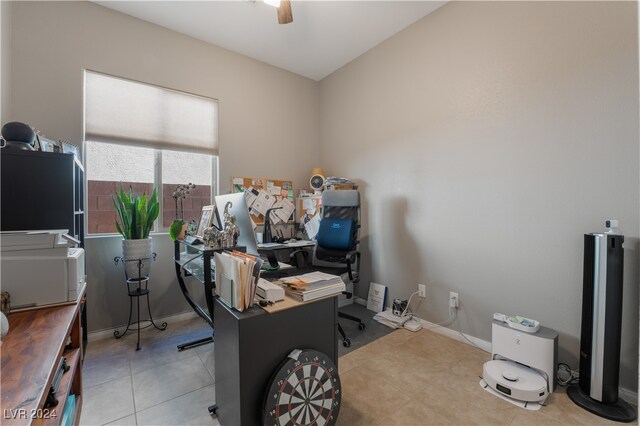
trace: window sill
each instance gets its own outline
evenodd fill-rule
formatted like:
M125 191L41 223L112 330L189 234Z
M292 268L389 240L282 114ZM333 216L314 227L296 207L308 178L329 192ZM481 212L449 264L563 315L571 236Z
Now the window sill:
M90 239L116 238L115 237L121 238L123 237L119 234L115 233L110 233L112 234L86 234L85 236L85 240ZM150 233L150 237L169 235L169 231L164 231L160 232Z

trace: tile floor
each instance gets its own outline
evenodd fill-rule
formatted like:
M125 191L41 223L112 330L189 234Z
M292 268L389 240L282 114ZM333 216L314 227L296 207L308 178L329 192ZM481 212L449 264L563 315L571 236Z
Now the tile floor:
M490 355L481 350L425 329L415 333L404 330L397 330L339 359L339 368L343 392L342 405L338 421L339 425L547 425L590 425L617 424L591 414L575 405L560 387L547 401L547 405L538 411L528 411L515 406L484 391L478 384L483 363L490 359Z
M414 333L398 330L340 357L339 368L344 395L338 421L338 425L427 425L444 424L529 425L570 424L595 425L613 423L592 415L573 404L561 388L550 398L547 406L537 412L525 411L489 394L477 385L483 364L490 356L480 350L427 330ZM151 330L142 333L141 351L135 352L135 334L120 340L110 339L89 343L83 371L85 390L81 421L82 425L197 425L219 425L215 418L208 415L206 408L215 399L213 343L178 353L175 345L207 334L207 324L197 319L172 324L164 333Z

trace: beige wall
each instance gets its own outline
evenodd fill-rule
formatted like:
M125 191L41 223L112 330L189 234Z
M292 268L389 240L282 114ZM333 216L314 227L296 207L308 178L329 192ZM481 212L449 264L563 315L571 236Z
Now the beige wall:
M493 312L517 313L536 318L561 333L561 358L575 366L579 334L583 233L601 229L604 218L619 218L626 237L622 380L625 387L636 390L638 334L638 239L639 193L637 16L634 3L451 3L363 55L318 84L270 66L89 3L27 3L13 4L12 119L30 122L52 137L78 141L82 139L82 69L87 68L220 99L221 191L227 191L229 175L262 175L295 179L296 187L306 186L307 173L320 156L327 173L360 179L364 203L364 284L370 279L389 285L392 297L407 297L419 282L429 283L428 298L419 309L420 316L435 323L447 318L446 302L449 290L461 293L460 330L490 341L489 319ZM117 237L87 240L91 331L126 323L126 305L121 270L114 267L111 259L121 251ZM159 258L154 267L152 303L158 316L189 310L179 295L171 267L171 245L166 234L153 238ZM360 297L366 295L366 285L359 286ZM3 76L2 97L8 92Z
M531 317L560 332L560 358L576 368L581 314L583 234L602 230L605 218L619 219L625 238L624 306L621 380L624 387L637 390L638 364L638 247L639 223L638 64L636 5L632 2L540 2L452 2L353 61L321 82L321 125L323 166L332 174L358 178L363 187L365 272L368 279L389 285L391 297L408 297L420 283L428 283L428 297L419 308L420 317L436 323L448 318L448 291L460 293L461 307L458 322L461 331L490 341L490 320L494 311ZM358 293L366 297L366 284Z
M11 116L10 106L11 98L11 24L12 2L1 1L0 4L0 50L1 48L0 58L0 126L9 121Z
M292 179L296 188L306 185L308 174L319 153L319 90L316 82L88 2L21 2L13 4L13 68L12 85L13 91L12 118L32 124L52 138L80 142L83 137L83 69L89 69L219 99L220 191L228 192L230 175L261 176ZM89 290L89 327L91 331L126 323L128 298L123 287L123 273L113 266L113 257L120 253L119 238L101 238L87 242ZM152 300L156 316L189 310L177 289L171 255L171 243L165 235L154 238L159 257L154 266Z

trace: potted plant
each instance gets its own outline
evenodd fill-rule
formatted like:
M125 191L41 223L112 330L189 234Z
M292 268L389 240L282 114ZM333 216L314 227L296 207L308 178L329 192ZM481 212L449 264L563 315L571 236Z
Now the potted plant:
M178 239L182 240L186 235L188 228L183 219L184 214L183 209L183 201L196 186L195 184L189 183L185 185L179 185L172 194L175 202L175 218L170 227L170 236L174 241Z
M119 222L116 219L116 228L123 237L123 259L127 276L131 278L139 276L148 276L153 255L152 250L152 241L149 235L151 229L159 214L159 207L156 188L148 200L146 194L134 194L130 186L128 194L124 191L121 183L119 192L112 197L113 203ZM143 259L141 269L139 272L137 259Z

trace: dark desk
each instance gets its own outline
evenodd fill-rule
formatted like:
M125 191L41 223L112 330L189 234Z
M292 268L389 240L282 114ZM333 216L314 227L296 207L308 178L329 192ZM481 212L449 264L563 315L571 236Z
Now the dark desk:
M224 425L255 425L262 424L262 413L265 395L270 378L280 364L293 349L312 349L322 352L328 356L338 365L338 315L337 297L332 297L302 304L297 307L269 314L257 306L242 312L235 311L216 299L214 309L216 321L215 365L216 400L218 420Z
M315 241L305 240L299 240L292 243L262 243L258 244L258 251L268 250L272 250L295 249L315 246Z
M286 250L292 252L296 250L310 249L315 246L315 242L307 240L300 240L293 243L276 243L258 244L258 250L262 257L266 256L273 260L277 260L282 265L282 257L277 255ZM268 279L277 279L300 273L300 269L296 267L292 267L288 264L289 268L281 268L277 270L269 272L268 276L264 277ZM284 262L289 262L294 265L298 265L301 263L299 258L294 259L290 258L291 254L289 254ZM305 265L308 260L308 256L304 256Z

